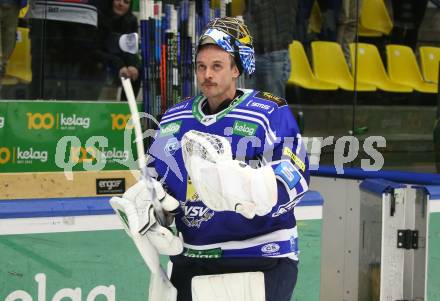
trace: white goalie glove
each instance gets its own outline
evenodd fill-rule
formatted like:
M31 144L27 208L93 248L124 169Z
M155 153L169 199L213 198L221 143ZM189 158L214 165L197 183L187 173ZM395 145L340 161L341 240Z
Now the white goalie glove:
M276 203L277 199L277 187L276 178L271 166L267 166L256 169L252 168L243 162L232 159L232 155L231 148L228 141L223 137L211 134L204 133L192 130L184 134L181 142L183 154L184 163L193 184L200 198L206 206L215 211L235 211L250 219L257 215L262 216L268 214Z
M183 249L183 245L181 239L173 234L171 230L165 227L172 223L172 218L168 220L167 225L161 225L156 218L155 211L151 197L157 197L162 207L166 212L170 212L176 209L179 205L178 201L165 192L161 184L157 180L146 181L145 179L140 181L128 189L124 194L122 198L118 197L112 197L110 203L113 208L119 215L124 225L126 231L133 240L138 239L147 239L155 248L159 254L170 255L176 255L181 253Z

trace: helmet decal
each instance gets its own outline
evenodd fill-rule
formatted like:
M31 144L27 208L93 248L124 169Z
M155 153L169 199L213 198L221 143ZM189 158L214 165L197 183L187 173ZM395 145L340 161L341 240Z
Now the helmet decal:
M209 22L205 31L201 36L199 40L199 46L205 37L210 37L221 48L234 56L235 60L240 71L240 73L244 70L249 75L255 71L255 55L252 43L252 38L246 26L239 19L228 17L216 18Z

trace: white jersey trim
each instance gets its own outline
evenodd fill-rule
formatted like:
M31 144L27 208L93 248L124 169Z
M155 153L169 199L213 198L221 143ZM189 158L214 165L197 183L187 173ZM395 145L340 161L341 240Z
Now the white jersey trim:
M193 245L184 243L184 247L189 248L195 250L207 250L216 248L220 248L223 250L236 250L253 247L263 244L275 242L280 241L284 241L288 240L292 238L298 238L297 226L293 227L295 228L278 230L270 233L248 239L241 241L231 241L212 244L202 245ZM286 257L286 254L282 254L278 257Z

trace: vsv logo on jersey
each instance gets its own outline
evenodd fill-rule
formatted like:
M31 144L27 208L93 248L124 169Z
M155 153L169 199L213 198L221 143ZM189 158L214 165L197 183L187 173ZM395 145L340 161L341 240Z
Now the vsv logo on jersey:
M235 134L241 136L254 136L257 130L258 126L258 125L253 123L241 121L238 120L234 122L233 129L233 134Z
M189 177L188 176L187 181L186 201L181 204L184 210L184 215L181 220L188 227L195 227L199 228L202 222L210 220L214 215L214 211L204 206L197 206L202 203Z
M209 210L210 209L206 207L196 206L185 206L184 209L185 215L191 217L203 217Z
M173 137L169 139L166 144L164 150L167 156L171 156L179 149L180 145L179 141L174 137Z
M5 118L0 116L0 129L2 129L4 127L5 123Z
M160 135L161 137L175 134L179 132L180 130L182 121L178 121L174 122L161 126L160 133Z
M183 223L188 227L195 227L199 228L202 222L204 222L210 220L214 214L214 212L210 209L206 207L200 206L194 206L190 205L188 206L183 206L185 215L182 219Z

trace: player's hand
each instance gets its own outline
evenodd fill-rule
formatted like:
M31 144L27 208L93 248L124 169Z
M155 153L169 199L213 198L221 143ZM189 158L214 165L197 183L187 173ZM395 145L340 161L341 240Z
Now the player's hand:
M124 194L122 198L114 197L109 202L122 221L127 232L132 238L137 237L142 237L150 241L160 254L169 255L176 255L182 252L183 248L181 239L173 234L171 230L167 228L167 225L161 225L158 221L155 214L155 210L153 206L153 198L157 198L161 205L164 211L169 212L176 210L179 205L178 201L165 192L161 184L155 180L150 181L142 180L130 188ZM172 217L167 221L172 222ZM168 217L173 216L169 214Z
M136 81L137 80L139 76L139 72L137 68L132 66L128 66L127 68L128 70L128 74L132 81Z
M122 67L119 71L119 77L123 77L126 78L131 77L128 75L130 75L129 71L127 67Z

